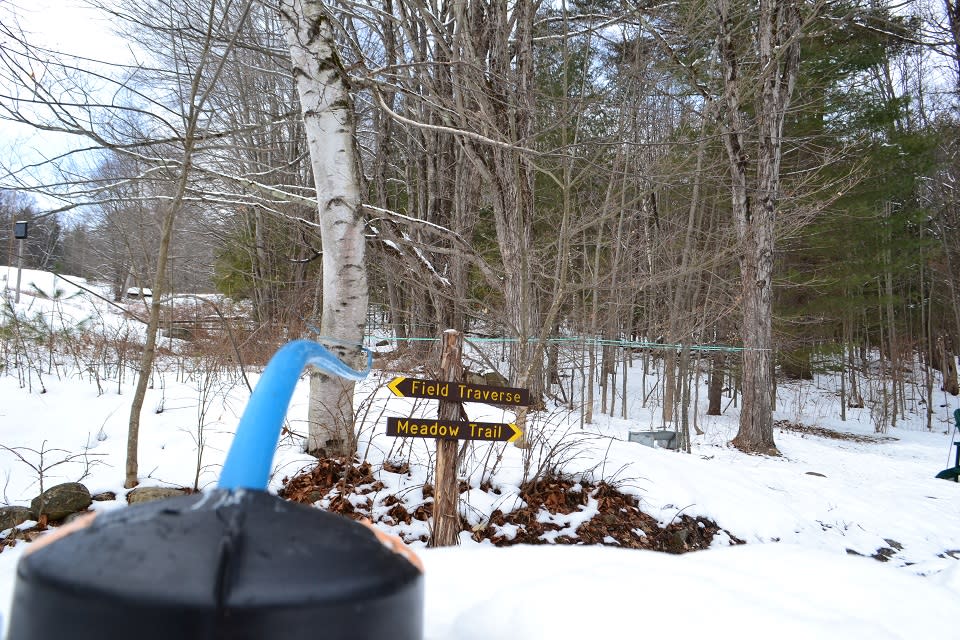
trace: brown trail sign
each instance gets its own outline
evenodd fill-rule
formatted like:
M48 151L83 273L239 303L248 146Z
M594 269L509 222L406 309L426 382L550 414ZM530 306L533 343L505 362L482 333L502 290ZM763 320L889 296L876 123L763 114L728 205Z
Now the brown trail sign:
M530 402L530 395L527 389L520 388L473 385L454 381L448 382L436 380L425 380L402 377L396 377L387 385L393 394L399 397L411 397L442 400L452 402L474 402L520 406L528 406Z
M386 434L391 436L471 440L475 441L512 442L519 439L523 432L513 423L503 423L456 421L420 418L398 418L392 417L387 420Z
M450 329L443 332L439 373L441 380L424 380L401 377L394 378L387 386L395 396L434 399L439 400L438 418L388 418L386 432L388 436L430 438L436 439L434 509L429 547L449 546L458 544L461 528L458 509L459 487L457 472L458 440L467 440L497 442L512 442L521 438L524 432L512 423L473 422L457 419L465 416L461 402L476 402L505 405L529 406L530 396L528 389L467 384L460 382L463 373L462 358L462 335L457 331Z

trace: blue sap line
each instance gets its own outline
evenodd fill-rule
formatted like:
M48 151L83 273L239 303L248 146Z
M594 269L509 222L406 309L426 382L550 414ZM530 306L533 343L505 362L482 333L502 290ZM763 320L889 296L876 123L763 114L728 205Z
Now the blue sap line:
M373 353L367 348L367 365L363 371L356 371L345 364L323 346L309 340L297 340L282 346L270 360L248 402L220 475L219 488L229 490L243 488L266 490L273 458L287 409L301 372L308 365L350 380L363 380L371 370Z

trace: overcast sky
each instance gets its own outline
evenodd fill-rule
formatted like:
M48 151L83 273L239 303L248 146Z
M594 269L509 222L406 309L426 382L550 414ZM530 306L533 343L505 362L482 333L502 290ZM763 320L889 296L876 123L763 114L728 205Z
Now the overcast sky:
M67 63L83 66L96 66L92 63L75 62L66 58L75 57L112 62L123 62L133 59L124 42L112 33L110 24L102 14L78 0L0 0L0 21L13 32L22 31L24 39L31 45L62 53ZM0 120L0 163L5 168L21 166L59 155L82 143L75 137L35 130L30 127ZM39 207L46 209L59 207L60 203L47 201L37 197Z
M15 20L25 32L30 42L68 53L101 60L116 61L123 58L123 43L113 36L109 23L100 13L77 0L14 0L0 2L0 20Z

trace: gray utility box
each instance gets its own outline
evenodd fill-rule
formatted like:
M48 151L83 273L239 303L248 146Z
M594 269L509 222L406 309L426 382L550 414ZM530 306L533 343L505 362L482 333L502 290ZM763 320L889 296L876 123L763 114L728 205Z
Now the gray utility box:
M628 441L635 442L647 446L657 448L657 447L675 450L678 446L678 436L677 432L668 430L646 431L631 431L628 432Z

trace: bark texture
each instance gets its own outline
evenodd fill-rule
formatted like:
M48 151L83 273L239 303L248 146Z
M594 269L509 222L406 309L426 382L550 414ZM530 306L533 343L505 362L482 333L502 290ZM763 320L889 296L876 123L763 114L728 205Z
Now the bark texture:
M748 452L777 454L773 436L771 388L773 383L772 290L777 202L779 194L784 118L793 92L799 65L800 48L799 41L800 25L799 0L760 0L757 15L753 18L753 5L735 0L716 0L719 28L718 48L724 75L724 101L723 136L729 160L732 208L741 251L740 261L743 320L741 332L744 348L742 382L743 403L738 434L733 441L734 446Z
M725 373L725 356L723 352L718 351L713 354L711 362L711 367L708 386L708 404L707 415L712 415L716 416L721 415L722 411L721 405L723 384Z
M461 528L458 509L459 495L459 485L457 473L458 440L438 439L436 443L436 460L434 516L429 547L456 546ZM461 382L463 377L462 356L463 335L455 330L448 330L443 333L440 367L440 379L449 382ZM453 421L460 420L462 408L460 402L440 401L438 415L439 420Z
M940 359L942 378L941 390L942 390L954 396L960 395L960 382L958 382L958 376L956 358L949 340L941 336L939 340L940 352Z
M331 25L322 2L315 0L280 0L280 10L291 55L292 71L300 101L318 202L318 212L322 246L323 296L319 340L346 362L356 364L363 336L368 298L365 256L364 221L362 217L359 179L354 134L353 106L348 91L348 80L334 44ZM310 378L309 434L306 449L312 454L351 455L355 449L353 400L354 382L315 371Z

